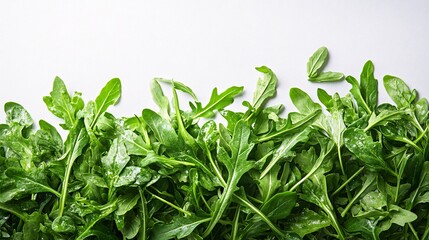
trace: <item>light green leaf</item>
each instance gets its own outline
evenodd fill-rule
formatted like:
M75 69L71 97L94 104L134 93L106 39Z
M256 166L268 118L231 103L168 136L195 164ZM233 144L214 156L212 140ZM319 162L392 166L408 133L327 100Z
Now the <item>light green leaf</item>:
M317 49L309 59L307 63L307 74L309 78L313 78L317 76L326 63L328 58L328 49L325 47L319 47L321 48Z
M114 105L117 103L120 98L121 94L121 82L118 78L114 78L109 81L103 88L95 100L96 110L93 121L92 120L91 128L95 125L99 117L106 111L109 106Z
M215 115L214 111L222 109L229 105L233 103L234 99L234 97L242 93L243 89L243 87L236 87L234 86L229 88L223 92L219 94L218 95L217 88L213 88L212 94L209 101L205 107L202 107L201 103L197 102L196 104L195 115L191 118L195 119L201 117L210 118L214 116Z
M305 114L310 114L316 111L321 109L321 106L313 101L307 93L298 88L291 88L290 91L290 97L293 103L300 113Z
M331 82L340 81L344 79L344 74L339 72L334 72L328 71L330 72L322 72L318 74L314 77L309 77L309 79L308 80L312 82Z

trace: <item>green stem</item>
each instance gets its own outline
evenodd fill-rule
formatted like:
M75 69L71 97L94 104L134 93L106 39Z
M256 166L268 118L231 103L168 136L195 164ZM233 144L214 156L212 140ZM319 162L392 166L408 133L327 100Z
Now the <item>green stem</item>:
M401 180L399 176L397 176L397 184L396 188L394 201L395 203L396 204L398 200L400 185Z
M332 196L337 194L340 191L351 181L357 176L364 170L364 167L361 167L360 169L344 182L332 195Z
M235 190L235 183L237 182L234 177L231 177L228 181L228 183L224 189L224 191L219 199L217 204L215 206L214 211L212 211L212 216L208 226L207 226L206 230L205 230L202 235L205 239L211 232L222 216L225 210L228 206Z
M272 223L264 213L263 213L256 207L251 203L245 199L243 198L242 198L236 194L234 194L234 196L238 201L241 204L247 207L254 212L260 216L262 220L263 221L277 234L282 237L284 236L283 232Z
M233 196L234 198L238 200L239 203L249 208L261 217L264 222L275 232L280 236L281 236L285 235L281 232L281 230L276 227L268 218L268 217L257 208L250 202L246 199L245 199L234 193ZM218 176L224 188L227 186L227 185L221 174L218 175ZM216 165L214 163L213 165L215 172L220 172L220 171ZM202 198L206 204L208 206L204 198Z
M155 198L164 203L175 209L184 214L189 216L193 214L192 213L181 208L160 197L146 189L146 191L150 194Z
M338 239L343 240L345 239L344 233L342 231L338 223L338 221L336 217L331 209L325 209L323 206L323 209L328 215L331 220L331 223L334 228L336 231L338 235Z
M173 93L173 100L175 111L176 118L178 126L178 131L180 135L181 135L183 139L189 146L194 147L195 147L195 141L193 137L188 133L184 125L181 117L179 104L177 92L173 81L173 89L172 87Z
M59 217L63 216L65 204L67 195L68 185L69 180L72 168L74 161L72 161L72 154L69 153L68 155L67 166L64 177L64 180L62 184L61 194L60 199L58 216Z
M429 239L429 212L427 216L427 221L426 225L425 230L421 238L422 240L426 240Z
M208 156L210 163L215 171L216 176L218 177L221 182L222 185L224 186L228 185L227 184L223 178L221 173L218 167L215 163L213 159L209 149L208 149L207 145L203 145L205 146L206 155Z
M22 213L11 208L5 204L1 203L0 204L0 209L11 213L19 218L23 221L25 222L27 218L27 214L26 213Z
M258 143L268 141L274 138L279 136L297 132L304 126L310 122L321 114L321 110L317 110L312 113L308 115L303 119L295 123L292 127L288 126L285 127L271 134L266 135L259 138L257 140Z
M233 221L231 235L231 240L235 240L237 239L237 235L239 227L239 219L241 208L240 210L240 205L238 205Z
M416 240L420 240L419 239L418 235L416 231L412 225L411 223L407 223Z
M140 239L142 240L146 240L147 238L147 228L148 212L146 199L145 199L143 190L139 187L139 191L141 202L141 230Z

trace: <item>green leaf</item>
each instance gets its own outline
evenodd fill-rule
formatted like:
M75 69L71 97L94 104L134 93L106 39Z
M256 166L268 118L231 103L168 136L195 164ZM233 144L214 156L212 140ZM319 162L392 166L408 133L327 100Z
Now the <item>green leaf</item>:
M413 93L408 87L403 80L397 77L386 75L383 79L384 86L388 94L397 106L399 108L403 108L410 107L410 105L414 100L416 96Z
M147 125L153 132L156 138L159 142L167 147L174 149L175 149L180 146L178 145L179 139L177 134L169 122L153 111L149 109L144 109L142 113L143 119Z
M307 74L309 78L312 78L317 77L322 68L326 65L328 57L328 49L325 47L319 47L321 48L317 49L309 59L307 63Z
M374 66L372 62L371 61L367 61L364 66L362 72L360 76L360 91L362 95L363 98L367 104L369 108L373 111L376 109L378 101L378 82L374 77Z
M290 152L293 148L294 146L300 142L304 142L308 140L308 137L311 131L311 128L307 128L302 131L296 133L292 135L285 136L284 139L280 145L274 152L273 157L269 163L266 167L261 173L260 178L261 179L282 159L290 154Z
M291 88L290 91L290 97L293 103L300 113L305 114L310 114L321 109L321 106L313 101L307 93L298 88Z
M365 131L367 131L375 126L384 125L384 126L388 124L404 118L406 117L406 111L398 110L391 111L387 110L383 110L385 111L382 111L377 115L373 112L368 120L368 125L365 129Z
M250 142L250 136L251 132L245 121L241 120L236 124L230 143L229 144L231 151L231 157L224 148L220 147L218 154L219 161L221 161L226 167L228 171L228 180L223 192L219 199L216 203L213 211L212 212L210 222L207 228L203 234L203 237L208 236L231 202L233 194L237 189L237 185L243 174L250 170L254 166L254 162L248 160L248 156L254 145L255 144Z
M391 217L391 222L396 224L400 226L404 226L407 222L408 223L415 221L417 219L417 215L414 213L404 209L398 206L394 205L389 205L389 210Z
M258 79L257 86L253 98L253 103L248 112L246 114L244 118L249 119L253 116L258 114L262 110L261 108L265 106L266 102L271 98L275 97L276 93L277 82L277 78L270 68L265 66L261 66L256 68L256 70L264 74L264 77Z
M43 222L44 222L44 218L42 214L36 211L29 215L24 224L22 231L23 235L23 239L27 240L38 240L41 236L40 227Z
M357 105L361 108L367 113L371 113L371 109L370 108L366 103L364 97L363 97L361 92L361 88L358 82L355 78L351 76L347 76L346 79L346 81L352 85L352 89L351 87L350 92L357 103Z
M137 235L138 234L140 229L141 221L140 217L132 211L130 211L126 213L124 217L124 226L122 230L121 228L121 231L123 235L126 239L134 239ZM140 196L138 195L137 195L138 197Z
M65 143L66 152L63 157L66 158L66 168L63 180L59 206L59 217L61 217L64 212L65 205L68 192L69 182L72 171L73 165L76 159L82 154L83 150L89 142L89 137L81 121L79 121L70 132Z
M345 146L369 169L373 171L386 171L390 173L395 176L396 175L393 171L387 164L383 158L382 151L382 145L378 142L374 142L371 137L366 134L363 129L350 128L345 130L343 135L344 139Z
M318 74L314 77L309 77L309 79L308 80L312 82L333 82L340 81L344 79L344 74L339 72L334 72L328 71L330 72L322 72Z
M266 202L262 205L261 210L270 220L274 221L282 219L284 219L289 216L290 213L295 206L297 198L297 196L295 192L291 192L285 191L286 192L277 193Z
M160 109L161 113L164 118L169 119L170 117L170 106L168 98L164 95L163 91L159 83L156 79L153 79L151 83L151 91L154 102L157 104Z
M52 230L56 231L54 232L65 233L72 233L76 231L75 223L74 222L72 218L68 216L60 216L62 217L57 217L52 223Z
M120 174L127 164L130 159L129 155L127 153L125 145L119 138L115 138L117 139L114 139L107 155L102 158L101 161L104 171L111 184L113 184L113 181L117 179Z
M369 239L380 240L379 235L381 231L381 229L377 226L378 220L361 218L348 218L346 222L344 223L344 227L347 232L354 233L361 233L364 238L365 236L365 239Z
M210 98L209 102L204 108L198 101L195 110L195 115L191 118L195 119L201 117L210 118L214 116L215 115L214 111L222 109L229 105L233 103L234 99L234 97L242 93L243 89L243 87L235 87L235 86L229 88L220 94L219 95L216 88L213 89L212 94Z
M133 132L129 130L125 130L123 134L121 139L124 141L127 151L128 154L131 155L146 156L150 150L149 150L144 142L142 137Z
M281 181L278 178L278 174L280 169L280 165L275 165L269 172L269 173L264 176L260 181L258 187L260 191L263 203L264 202L266 202L274 193L281 185Z
M173 222L166 224L158 224L154 227L151 238L161 240L166 240L174 238L184 238L191 234L194 230L197 227L201 224L209 221L211 218L203 218L192 215L193 216L185 217L180 216L174 218Z
M135 207L137 203L140 198L140 195L133 191L131 191L127 193L118 197L117 208L117 209L115 212L116 215L123 215L130 211Z
M114 187L118 188L124 186L131 186L140 185L144 184L148 182L152 179L153 175L152 171L150 169L138 167L136 166L128 166L123 169L123 170L119 176L114 182Z
M6 170L5 173L6 176L14 180L15 187L20 190L15 192L15 195L30 194L44 192L48 192L54 194L59 198L60 194L49 186L47 180L46 173L39 169L34 168L29 172L25 171L24 169L11 167Z
M75 122L76 118L76 114L79 110L83 109L84 104L81 98L79 93L75 93L73 97L70 96L64 83L59 77L56 77L53 84L53 88L51 92L50 91L50 96L43 97L43 100L47 106L49 110L56 116L64 120L64 124L61 124L62 127L67 130L72 128Z
M20 104L12 102L7 102L4 106L4 110L6 114L6 123L10 124L12 123L16 123L24 127L30 127L33 125L33 121L30 115Z
M156 78L153 80L160 82L166 83L171 85L172 87L185 93L190 95L196 102L197 100L197 98L195 94L191 88L180 82L172 80L160 78Z
M287 230L291 232L296 232L302 239L306 235L317 231L323 228L330 226L330 221L325 215L317 213L309 209L305 208L299 214L294 216L290 219L288 219Z
M91 129L94 126L100 116L106 111L109 106L114 105L117 103L120 98L121 94L121 82L118 78L114 78L109 81L103 88L95 100L96 107L96 111L95 116L91 125Z
M423 99L419 99L415 104L415 109L414 113L417 118L418 122L422 125L425 124L428 119L429 115L429 107L428 102L426 98L421 98Z
M302 188L303 194L299 197L304 200L312 203L316 205L322 209L326 213L330 220L331 226L336 230L339 239L345 239L343 230L340 226L337 219L333 206L328 195L326 180L325 176L320 172L313 175L310 179L310 181L305 181Z

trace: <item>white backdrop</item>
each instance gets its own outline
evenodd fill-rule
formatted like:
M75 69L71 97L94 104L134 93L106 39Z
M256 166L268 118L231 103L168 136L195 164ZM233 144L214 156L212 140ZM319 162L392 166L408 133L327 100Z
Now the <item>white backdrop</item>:
M320 46L327 46L330 51L330 61L327 69L353 75L358 77L365 60L373 59L380 88L383 75L390 74L400 77L423 96L429 97L429 16L429 1L380 0L284 1L279 0L265 1L248 0L244 1L110 1L106 0L58 1L0 1L0 106L9 101L15 101L27 108L37 122L41 117L55 124L59 121L48 112L41 98L49 94L55 76L62 77L69 90L82 92L85 100L94 99L104 84L112 78L118 77L122 80L123 96L119 105L109 110L116 115L127 115L140 114L144 107L155 107L150 96L149 83L153 77L173 78L192 87L203 102L207 101L213 87L224 89L232 85L244 85L246 93L236 104L240 109L242 99L251 99L259 74L253 67L264 65L272 68L279 78L278 96L275 101L284 103L287 111L293 110L289 98L289 87L298 86L314 96L318 87L326 88L329 92L338 91L345 94L350 87L346 82L335 84L316 84L308 82L306 76L306 63L309 56ZM383 87L381 91L381 101L388 101ZM0 112L0 120L4 122L4 113Z

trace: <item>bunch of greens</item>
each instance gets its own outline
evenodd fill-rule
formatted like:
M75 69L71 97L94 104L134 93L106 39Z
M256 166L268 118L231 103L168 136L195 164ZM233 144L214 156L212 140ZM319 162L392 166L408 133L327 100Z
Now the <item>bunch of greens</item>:
M63 81L56 77L51 94L43 99L50 111L64 121L60 127L68 133L64 141L55 127L41 119L36 130L31 116L21 105L11 102L5 104L6 122L0 126L0 238L6 239L299 239L429 239L429 163L428 102L397 77L385 76L382 83L395 104L378 104L378 82L374 77L374 66L369 60L364 66L359 81L350 75L345 78L351 86L349 94L342 96L318 88L317 95L321 104L314 102L307 93L297 88L290 89L290 97L297 110L282 117L283 105L268 106L268 101L276 95L277 78L273 72L265 66L257 68L261 75L252 101L244 101L244 112L226 110L243 91L243 87L231 87L220 93L215 87L208 103L200 103L191 89L182 83L165 79L154 79L150 88L159 110L144 109L140 115L118 118L107 112L108 107L117 104L121 94L121 83L119 79L113 79L107 83L95 100L84 103L80 93L69 94ZM337 72L322 72L328 57L327 48L320 48L308 61L309 81L322 82L344 80L344 75ZM190 108L185 110L179 106L179 93L191 96ZM214 120L216 115L223 117L224 121ZM163 94L167 88L172 95Z

